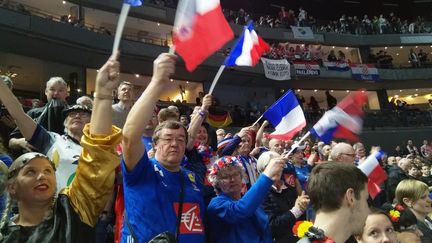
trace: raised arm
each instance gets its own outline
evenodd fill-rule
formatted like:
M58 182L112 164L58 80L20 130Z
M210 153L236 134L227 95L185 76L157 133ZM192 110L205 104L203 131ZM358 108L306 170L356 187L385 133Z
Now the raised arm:
M152 79L149 85L132 108L127 117L123 130L123 156L126 167L130 171L134 169L137 163L143 155L145 151L141 138L145 129L145 125L152 117L152 111L159 97L169 81L170 76L174 73L176 56L171 54L163 53L154 61L154 67Z
M210 215L218 217L229 223L235 223L248 218L255 213L265 199L270 188L274 181L280 179L285 162L284 158L272 158L263 173L260 176L257 181L246 193L241 199L237 201L220 199L220 197L213 198L209 205L208 210Z
M256 136L255 147L260 147L264 144L262 144L262 139L264 131L264 130L269 124L270 123L266 120L264 120L264 121L258 130Z
M201 107L198 113L193 116L190 123L188 130L189 138L187 146L187 150L191 150L193 147L195 138L208 112L208 110L212 103L212 96L208 94L203 98L203 99Z
M93 110L91 118L91 122L84 127L81 142L83 150L79 160L75 178L70 187L61 192L69 196L70 202L75 211L80 217L81 221L91 226L95 225L98 217L109 199L113 189L115 176L114 172L116 167L120 164L120 159L115 150L121 139L121 130L112 125L112 92L118 86L119 80L119 62L117 61L118 55L113 55L100 69L96 78L96 85L95 89Z
M26 140L30 140L35 130L37 125L35 121L26 114L23 109L21 104L12 92L7 86L4 82L0 82L0 98L6 108L12 117L15 121L18 127Z
M119 72L120 64L117 60L118 56L118 53L116 53L108 59L108 60L99 71L96 80L96 84L94 96L94 100L90 124L90 134L95 135L106 135L111 134L112 126L112 98L113 90L116 89L119 83Z

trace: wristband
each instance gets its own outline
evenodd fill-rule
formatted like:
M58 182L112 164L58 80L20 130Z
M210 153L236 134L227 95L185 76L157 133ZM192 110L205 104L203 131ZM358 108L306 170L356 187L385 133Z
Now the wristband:
M303 213L304 212L299 209L295 207L293 207L290 211L295 217L297 219L303 214Z
M113 98L113 96L111 95L106 95L98 93L95 92L93 95L94 98L101 99L107 99L112 100Z
M205 112L201 110L200 110L198 114L202 117L205 117L206 113L207 112Z

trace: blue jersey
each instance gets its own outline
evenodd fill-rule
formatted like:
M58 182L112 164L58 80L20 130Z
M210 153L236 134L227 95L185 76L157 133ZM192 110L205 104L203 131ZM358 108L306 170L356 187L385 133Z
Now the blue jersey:
M180 172L171 172L162 167L156 159L148 159L147 155L145 152L143 156L132 171L128 172L123 159L122 166L124 193L125 212L132 228L139 242L148 242L151 238L167 230L175 235L177 223L177 211L179 203L180 189ZM184 200L180 228L180 242L205 242L203 218L205 208L201 191L196 183L194 174L186 169L182 169L184 178ZM125 243L133 242L132 238L126 223L124 223L122 231L122 242Z
M152 137L147 137L143 136L142 139L142 141L144 145L146 152L150 152L148 151L152 150L153 146L152 141Z

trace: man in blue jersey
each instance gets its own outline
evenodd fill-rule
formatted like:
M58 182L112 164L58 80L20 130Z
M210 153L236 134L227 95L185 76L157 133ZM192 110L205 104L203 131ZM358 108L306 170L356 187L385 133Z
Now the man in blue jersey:
M179 242L205 242L203 219L204 207L201 191L195 181L195 174L180 167L184 155L188 137L186 128L180 123L176 121L166 121L157 126L152 137L155 154L154 158L149 159L146 152L141 138L145 130L147 122L152 118L153 107L163 91L170 83L170 76L174 73L176 56L164 53L160 55L154 62L154 72L150 84L132 108L125 123L123 131L123 157L122 166L125 207L125 221L122 232L122 242L147 242L159 234L167 231L175 235L178 229ZM182 211L178 213L180 203L181 184L184 184ZM179 216L181 220L179 226L176 225Z

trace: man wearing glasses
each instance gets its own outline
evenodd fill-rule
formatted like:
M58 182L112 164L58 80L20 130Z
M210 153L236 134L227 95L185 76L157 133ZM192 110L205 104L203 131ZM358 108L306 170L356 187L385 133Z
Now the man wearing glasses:
M353 148L350 144L341 142L341 143L336 144L332 149L329 158L330 161L340 162L344 162L348 163L355 164L355 156L356 156L355 152Z
M196 183L194 173L180 167L185 152L188 136L186 128L178 121L164 121L156 127L152 137L154 154L154 158L148 158L141 137L145 130L147 122L152 118L153 108L162 93L170 83L170 76L174 74L176 55L166 54L160 55L154 62L154 72L151 82L132 108L127 118L123 131L123 153L122 168L125 206L124 219L121 242L147 242L156 236L168 231L173 236L178 235L178 242L205 242L203 219L205 209L202 194ZM178 216L181 220L178 224ZM183 192L183 201L181 196Z

